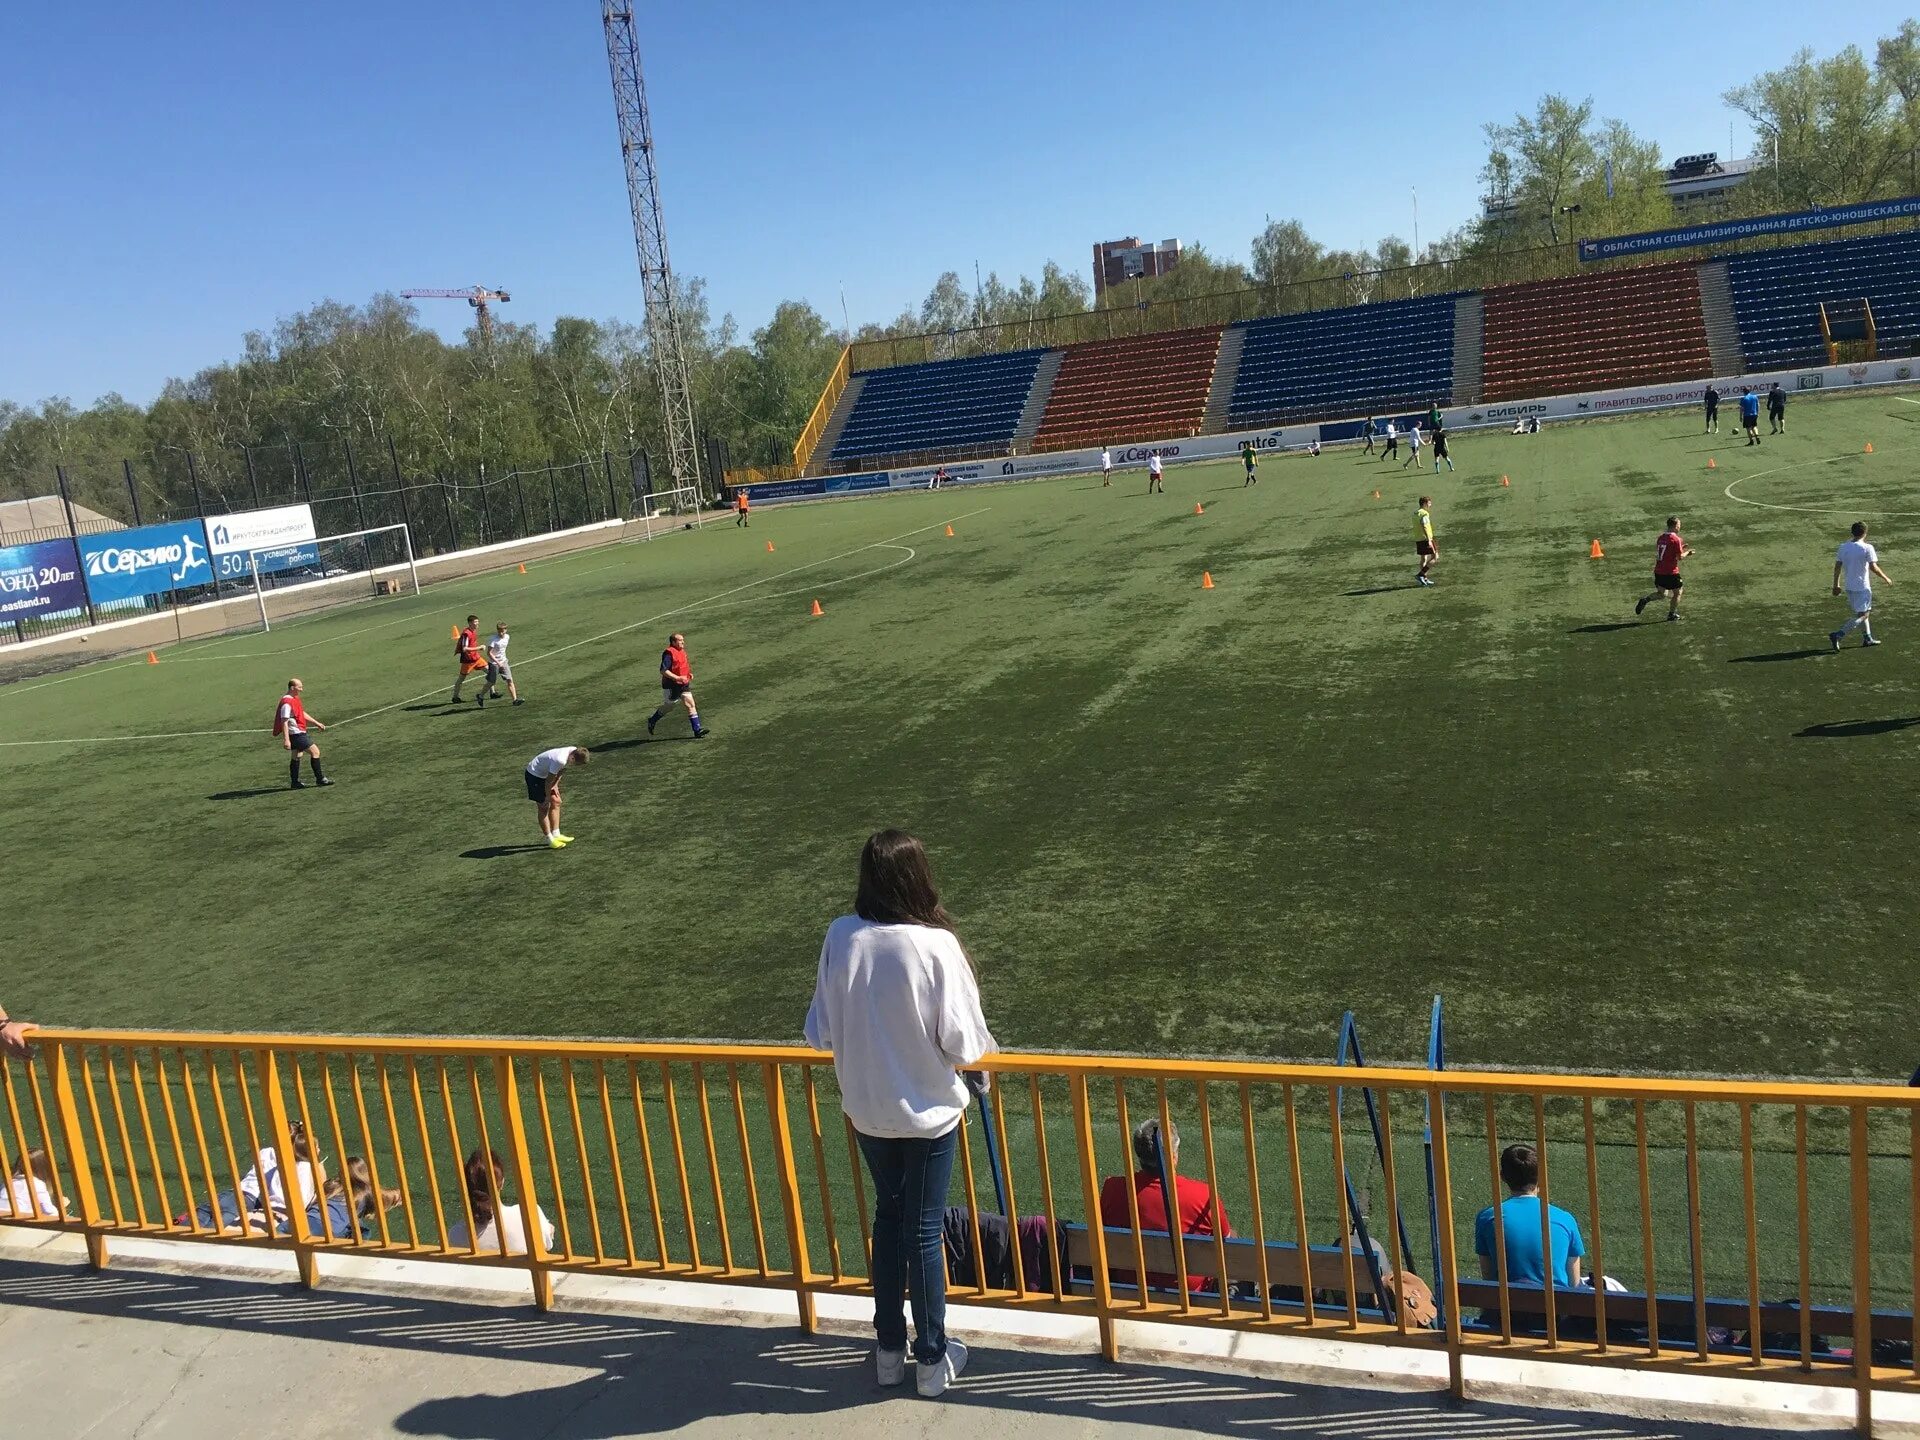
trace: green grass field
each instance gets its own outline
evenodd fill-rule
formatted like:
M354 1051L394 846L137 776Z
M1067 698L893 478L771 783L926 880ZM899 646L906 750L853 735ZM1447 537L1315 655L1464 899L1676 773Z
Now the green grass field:
M1089 477L757 511L753 520L533 565L276 628L0 686L0 804L7 818L7 1006L67 1023L270 1029L798 1039L824 925L848 906L860 841L885 823L922 833L979 967L994 1032L1009 1047L1322 1058L1344 1007L1360 1012L1374 1058L1418 1058L1430 996L1446 995L1452 1063L1903 1076L1920 1056L1899 996L1920 914L1907 843L1919 798L1920 701L1904 583L1885 594L1879 651L1829 654L1831 553L1853 518L1868 518L1893 579L1910 584L1917 402L1889 393L1795 403L1791 434L1754 451L1682 414L1458 440L1455 475L1398 469L1345 452L1265 462L1250 492L1233 461L1171 469L1164 498ZM526 707L451 708L449 625L469 611L510 622ZM570 849L541 850L518 772L540 748L588 744L596 762L568 782ZM302 675L337 787L293 793L268 719L288 673ZM1662 521L1677 510L1695 547L1683 625L1633 620ZM678 716L646 739L662 637L686 631L711 740L691 744ZM1411 586L1414 499L1432 493L1442 561L1432 591Z

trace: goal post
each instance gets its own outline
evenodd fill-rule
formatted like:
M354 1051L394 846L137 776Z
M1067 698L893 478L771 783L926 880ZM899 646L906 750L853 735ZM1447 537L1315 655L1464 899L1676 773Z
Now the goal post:
M720 511L706 502L702 490L696 485L642 492L637 495L634 519L643 523L643 534L638 538L650 538L658 529L699 528L720 515Z
M408 525L395 524L247 550L243 570L251 580L263 631L270 630L274 619L284 620L339 605L388 595L419 594L420 582Z

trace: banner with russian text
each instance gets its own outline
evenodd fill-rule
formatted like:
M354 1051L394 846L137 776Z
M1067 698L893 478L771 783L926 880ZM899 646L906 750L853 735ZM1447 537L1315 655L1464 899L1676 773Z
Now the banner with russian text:
M1887 220L1920 216L1920 196L1791 213L1586 240L1579 242L1579 260L1587 263L1668 249L1698 247L1764 236L1788 234Z

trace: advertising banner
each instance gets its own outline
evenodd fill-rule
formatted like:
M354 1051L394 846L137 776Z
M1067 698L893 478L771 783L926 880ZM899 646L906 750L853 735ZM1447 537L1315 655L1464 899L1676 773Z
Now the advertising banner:
M196 519L79 537L79 549L87 591L96 603L141 597L210 584L215 579L209 562L203 523Z
M261 572L272 573L319 563L318 547L299 543L314 540L317 535L310 506L304 503L209 518L206 522L208 543L216 574L222 579L245 578L247 551L275 547L272 553L256 557Z
M0 620L11 620L83 610L87 600L80 577L80 563L71 539L56 539L9 547L0 547Z
M1667 249L1703 246L1762 236L1786 234L1920 215L1920 196L1776 215L1580 241L1579 258L1584 263Z

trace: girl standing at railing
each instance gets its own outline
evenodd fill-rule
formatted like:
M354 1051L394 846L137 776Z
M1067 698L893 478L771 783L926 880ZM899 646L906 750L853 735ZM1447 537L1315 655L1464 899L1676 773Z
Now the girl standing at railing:
M879 1384L904 1383L907 1342L905 1300L911 1296L917 1390L925 1397L941 1396L967 1363L967 1349L945 1335L944 1207L970 1091L962 1072L996 1047L981 1012L978 986L969 959L942 905L921 842L903 831L889 830L872 835L862 852L854 914L834 920L825 938L805 1031L809 1044L832 1052L845 1114L853 1125L875 1188L872 1270ZM983 1089L986 1076L970 1077Z

